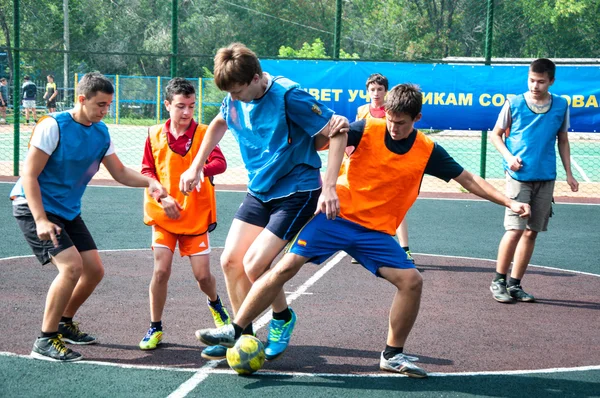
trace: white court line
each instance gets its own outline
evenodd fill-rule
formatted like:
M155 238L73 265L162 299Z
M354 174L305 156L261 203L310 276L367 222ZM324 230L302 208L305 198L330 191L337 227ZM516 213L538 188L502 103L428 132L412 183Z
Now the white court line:
M294 292L287 297L287 303L289 304L302 295L313 285L337 264L346 256L346 252L339 252L323 266L311 277ZM219 361L211 361L203 367L191 378L184 383L177 389L170 394L167 398L177 398L184 397L201 383L209 374L205 368L214 368ZM270 321L272 315L271 311L267 311L258 321L254 322L255 330L260 329Z
M571 162L573 165L578 171L584 180L586 182L590 182L590 180L583 169L579 165L571 155Z
M482 261L494 262L498 261L495 259L490 259L471 257L460 256L446 255L411 252L413 254L421 256L427 256L449 258L466 259ZM563 269L555 267L537 265L533 264L529 264L528 267L534 267L552 270L559 271L574 273L579 274L590 276L600 277L600 274L597 274L580 271L575 270Z
M528 370L486 371L476 372L450 372L448 373L436 372L427 373L431 377L447 377L505 375L551 374L555 373L580 372L600 370L600 364L567 368L551 368ZM189 368L179 368L155 366L120 364L114 363L83 360L83 361L74 362L70 365L77 366L83 366L92 365L141 370L157 370L170 372L189 373L195 373L188 381L194 379L197 373L205 377L212 374L226 374L238 376L236 372L230 369L210 369L205 365L203 369ZM407 377L399 374L378 372L378 373L347 374L333 373L278 372L259 372L260 377L315 377L356 378L384 378ZM28 355L21 355L8 352L0 352L0 357L12 357L35 361L40 361ZM220 361L209 361L216 364Z

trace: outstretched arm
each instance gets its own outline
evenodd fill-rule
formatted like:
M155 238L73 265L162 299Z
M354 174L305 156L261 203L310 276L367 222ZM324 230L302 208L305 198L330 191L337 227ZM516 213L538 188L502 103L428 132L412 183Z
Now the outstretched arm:
M463 170L463 172L457 177L453 179L470 192L480 197L500 205L507 207L517 214L519 214L522 219L530 216L530 205L512 200L497 190L485 180L478 176L474 175L467 170Z
M149 190L151 195L156 198L165 198L168 194L166 190L157 180L143 175L123 165L117 155L114 153L103 158L102 162L113 178L118 182L124 185L134 187L147 187Z
M199 191L201 187L201 183L203 179L203 168L211 152L223 137L227 129L227 121L219 114L211 122L207 130L198 153L195 157L191 166L181 175L179 187L182 193L187 194L195 188Z

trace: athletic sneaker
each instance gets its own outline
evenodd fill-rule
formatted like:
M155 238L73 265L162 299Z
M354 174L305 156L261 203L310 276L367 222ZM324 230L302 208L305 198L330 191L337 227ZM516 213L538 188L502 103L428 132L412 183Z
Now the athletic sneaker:
M69 323L59 322L58 332L62 335L62 340L65 342L78 345L83 345L94 344L98 342L97 338L80 331L79 327L79 323L75 322Z
M411 261L414 265L415 263L415 261L411 254L411 252L409 249L407 252L406 250L407 257L409 261Z
M208 360L218 360L226 358L227 347L226 347L222 345L216 345L214 346L209 346L204 349L201 353L201 357Z
M161 344L162 340L163 332L158 330L154 327L150 327L146 334L139 344L139 348L142 350L151 350L156 349L157 345Z
M500 279L492 282L490 286L490 290L492 293L495 300L502 303L512 303L513 299L507 291L506 285L506 281L504 279Z
M42 337L37 338L33 346L32 352L30 354L32 358L49 361L66 362L71 362L83 359L82 355L66 347L59 334L58 336L50 338Z
M426 378L427 376L426 371L417 366L410 361L404 354L400 353L389 359L385 359L382 351L380 362L380 369L387 371L400 373L409 377L418 378Z
M283 320L277 320L273 319L270 321L267 342L265 349L265 356L267 360L274 360L284 353L289 343L297 318L295 313L290 307L289 309L292 315L291 319L287 323Z
M197 330L195 333L196 338L205 344L209 346L213 346L222 345L228 348L232 348L235 344L236 341L235 336L235 331L234 326L230 324L219 328L209 329L205 329Z
M531 302L535 301L535 297L525 292L520 285L512 285L514 286L509 286L507 289L511 297L518 301L525 302Z
M218 328L222 327L231 323L230 317L226 309L223 305L221 301L220 296L216 305L211 305L210 301L207 297L207 303L213 317L215 325Z

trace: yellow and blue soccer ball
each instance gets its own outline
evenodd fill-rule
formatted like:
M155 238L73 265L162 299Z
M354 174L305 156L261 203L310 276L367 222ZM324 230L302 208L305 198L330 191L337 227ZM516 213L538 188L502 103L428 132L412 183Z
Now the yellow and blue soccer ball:
M261 341L256 337L249 335L242 335L233 348L228 348L226 355L227 361L230 367L238 373L242 375L248 375L253 373L262 368L265 361L265 356L264 347Z

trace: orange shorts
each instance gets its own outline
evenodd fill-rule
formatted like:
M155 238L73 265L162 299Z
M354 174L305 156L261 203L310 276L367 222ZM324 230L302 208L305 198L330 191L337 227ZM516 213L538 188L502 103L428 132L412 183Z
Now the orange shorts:
M209 234L205 233L201 235L179 235L172 233L157 225L153 225L152 242L152 248L159 247L165 247L170 249L174 253L177 242L179 245L179 250L181 257L185 256L206 255L210 253L211 249L209 241Z

